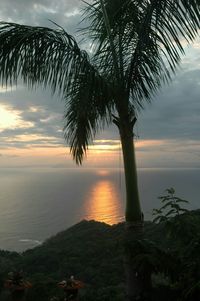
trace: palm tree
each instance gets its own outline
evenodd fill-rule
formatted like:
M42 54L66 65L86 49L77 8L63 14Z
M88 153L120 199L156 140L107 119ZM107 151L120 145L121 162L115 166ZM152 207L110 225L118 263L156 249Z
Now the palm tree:
M190 42L196 37L200 24L200 0L95 0L90 4L85 2L86 7L84 18L89 19L89 26L83 30L82 34L92 41L92 54L88 55L86 51L81 50L74 37L70 36L63 28L58 27L54 30L48 28L27 26L10 23L1 23L0 32L0 77L3 84L16 85L19 77L30 88L41 85L45 87L50 86L53 92L58 91L66 101L64 135L71 148L71 153L77 164L81 164L88 147L97 132L112 122L118 127L123 153L126 188L126 210L125 214L126 224L126 235L128 243L133 236L134 241L142 237L143 219L139 198L134 145L134 128L139 111L144 108L145 101L151 101L152 97L160 87L162 83L170 80L170 74L175 72L181 56L184 52L183 42ZM142 296L143 284L142 276L135 266L132 258L131 243L127 244L125 260L127 283L127 300L135 300Z

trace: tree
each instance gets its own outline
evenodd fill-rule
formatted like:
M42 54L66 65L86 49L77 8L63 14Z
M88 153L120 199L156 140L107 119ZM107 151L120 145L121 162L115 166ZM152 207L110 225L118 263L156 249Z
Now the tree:
M77 164L81 164L89 144L94 138L96 133L107 124L114 123L118 128L122 146L126 187L126 230L127 238L125 262L127 278L127 300L139 300L144 290L142 277L134 265L132 253L132 236L135 241L142 237L143 219L139 198L134 145L134 128L139 111L144 108L145 101L150 101L163 82L170 81L170 74L175 72L181 56L184 52L183 43L192 41L197 34L200 24L200 0L94 0L91 4L84 2L86 6L84 18L89 19L89 26L82 31L93 42L92 54L90 55L80 48L74 37L70 36L63 28L53 29L20 25L11 23L1 23L0 34L0 76L2 83L14 85L20 77L29 88L40 85L44 87L50 86L53 92L59 91L66 103L64 135L71 148L71 152Z

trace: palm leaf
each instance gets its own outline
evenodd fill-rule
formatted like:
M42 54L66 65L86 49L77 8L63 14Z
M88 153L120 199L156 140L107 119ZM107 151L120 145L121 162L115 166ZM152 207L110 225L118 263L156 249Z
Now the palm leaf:
M138 109L143 107L143 100L151 100L152 95L158 90L162 81L167 81L171 79L168 66L174 73L184 51L182 42L188 42L194 39L200 26L200 1L188 0L147 0L143 1L137 0L104 0L104 4L109 18L109 24L113 42L117 55L119 70L118 78L120 78L120 84L115 82L115 86L125 87L127 92L131 96L129 99L133 107ZM103 14L101 10L101 1L95 0L92 5L88 5L85 11L86 16L90 21L89 27L85 29L85 33L89 34L95 46L96 53L95 57L98 68L103 69L105 74L111 74L112 78L115 72L113 68L114 59L109 49L110 45Z
M89 142L93 139L96 132L106 122L110 120L109 106L112 106L112 96L107 83L91 64L87 53L79 48L74 38L61 28L54 30L49 28L25 26L12 23L1 23L0 32L0 76L2 83L13 85L17 83L18 78L22 78L25 83L31 88L38 85L49 86L54 94L56 90L66 99L66 107L64 131L64 136L70 144L72 154L77 163L81 163Z
M103 128L105 124L107 124L111 122L112 115L111 115L113 104L113 100L112 96L108 87L105 83L101 78L93 78L91 81L91 76L85 73L85 75L77 77L73 87L73 91L69 91L66 95L66 108L65 119L64 134L65 138L69 143L71 147L71 152L77 164L81 164L84 156L86 153L88 146L93 139L95 135L98 130Z
M66 87L72 89L74 80L81 72L94 73L95 71L89 61L87 53L79 48L74 38L62 29L58 28L57 30L41 27L36 27L20 25L12 23L8 23L0 22L0 76L2 83L10 84L12 85L17 83L18 78L22 78L25 83L30 87L37 85L50 86L53 92L58 91L63 94L66 92Z
M81 163L89 142L93 139L96 132L106 123L111 121L111 112L119 113L122 107L135 117L136 111L143 107L144 100L151 100L152 95L158 90L162 82L170 79L170 73L167 67L167 61L170 69L174 72L180 59L180 55L185 52L181 40L192 41L196 35L200 24L200 1L194 0L146 0L142 1L136 0L95 0L92 5L88 4L85 13L85 18L89 18L90 24L84 31L93 42L94 50L93 56L90 60L87 53L79 48L74 38L61 28L55 30L47 28L26 26L12 23L0 23L0 79L2 83L14 85L20 77L30 87L39 85L51 87L53 94L56 90L65 98L66 104L64 134L71 147L71 151L77 163Z

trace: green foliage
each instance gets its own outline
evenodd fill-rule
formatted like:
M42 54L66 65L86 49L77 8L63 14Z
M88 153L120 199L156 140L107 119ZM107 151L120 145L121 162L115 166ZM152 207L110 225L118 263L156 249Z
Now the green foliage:
M181 245L190 241L194 237L196 229L194 221L194 217L187 209L182 207L182 205L188 204L188 201L180 198L175 195L175 190L172 188L166 190L167 194L159 197L159 198L163 204L160 209L153 209L153 214L155 217L153 220L154 223L163 223L166 233L166 237L170 239L176 239L176 245L179 244ZM172 241L172 247L174 245Z
M112 114L119 129L124 155L126 179L135 178L132 182L127 179L127 205L126 216L128 220L137 221L141 219L139 199L137 192L136 168L134 159L128 169L128 157L134 158L134 153L132 137L136 116L146 101L151 101L152 97L158 90L163 82L169 81L171 77L169 69L174 73L184 51L185 42L192 42L197 35L200 27L200 1L188 0L175 1L171 0L144 1L120 0L94 0L91 5L84 1L86 5L85 17L89 19L89 27L85 29L89 39L93 41L93 51L90 56L80 48L74 37L58 26L55 30L47 28L37 27L0 22L0 79L2 83L13 85L20 79L30 88L40 85L44 87L50 86L53 92L58 91L66 101L64 135L70 146L71 152L77 164L81 164L88 147L98 131L113 121ZM119 281L112 269L116 267L122 276L121 265L116 265L116 261L122 263L122 254L120 246L103 235L99 238L103 245L93 245L96 240L84 241L86 247L81 254L83 237L76 243L76 249L71 250L72 245L65 245L59 246L47 242L44 246L25 253L21 262L23 266L32 273L41 273L51 278L56 278L68 272L82 276L92 285L106 283L100 276L106 268L106 278L109 282L109 286L118 285ZM178 204L184 201L174 196L174 191L170 189L167 196L162 197L163 206L157 212L157 221L170 220L173 215L178 215L184 211ZM152 254L145 251L138 261L150 266L154 265L152 259ZM141 241L137 248L147 249ZM98 261L99 274L94 273ZM167 213L163 215L163 210L170 208ZM81 266L86 266L86 271L81 270ZM45 290L42 298L47 298ZM177 222L182 225L180 218ZM120 250L117 254L117 246Z
M0 269L1 295L0 300L4 300L3 297L6 293L3 287L3 283L9 271L23 269L25 273L24 277L34 285L28 292L27 297L27 301L49 301L51 297L55 296L59 298L64 297L64 292L57 285L58 282L71 275L73 275L85 283L85 288L80 290L80 300L85 301L101 300L108 301L120 301L124 300L124 292L125 280L123 268L123 250L122 245L124 230L124 225L122 224L111 226L102 223L91 221L89 222L83 221L78 224L65 231L64 231L49 239L42 245L26 251L20 255L14 252L0 251ZM153 301L167 300L178 301L178 297L181 301L189 301L198 300L200 272L200 235L200 211L196 210L187 212L171 218L171 221L179 219L180 231L176 231L176 240L172 235L168 236L168 227L166 222L155 223L149 222L145 222L144 231L144 239L135 242L135 250L132 254L139 272L144 272L153 273L152 281L153 285Z
M166 189L167 194L164 195L159 197L163 205L161 208L157 209L153 209L153 216L157 216L153 219L153 222L161 222L170 220L172 217L177 216L178 216L183 213L188 212L188 210L180 206L183 204L187 204L190 203L186 200L182 199L179 197L175 196L175 189L173 188L168 188L170 189Z
M190 301L197 300L200 293L200 285L199 281L200 277L200 262L199 258L200 248L200 238L199 234L200 228L199 215L200 211L189 211L186 209L181 207L182 204L187 204L187 201L175 196L175 190L172 188L167 189L167 194L163 196L159 197L164 205L159 209L154 209L153 213L156 217L153 222L163 226L163 231L165 243L168 248L170 256L171 254L172 261L167 264L170 268L168 272L164 274L169 276L170 281L167 288L177 292L177 299L175 300L181 301L185 300Z
M175 285L176 285L178 289L182 292L182 299L179 298L180 301L183 300L198 300L200 293L200 256L199 258L200 250L200 237L199 232L196 232L196 233L190 241L181 249L181 253L180 255L181 259L181 263L179 271L180 275L179 276L179 281L177 281Z
M124 280L123 265L122 248L120 245L121 226L112 227L103 223L82 221L82 222L72 227L68 230L57 234L56 236L49 239L41 246L26 251L20 256L20 260L13 260L12 265L12 269L22 269L26 272L25 277L30 278L34 288L29 290L27 297L27 301L40 301L49 300L50 297L55 296L61 297L64 296L63 290L58 287L57 283L67 277L73 275L85 283L85 288L80 291L81 299L86 300L94 300L94 295L99 301L103 293L104 301L109 294L113 293L113 299L108 299L113 301L123 294L123 288ZM2 284L10 269L8 268L2 276ZM11 254L7 252L7 258Z

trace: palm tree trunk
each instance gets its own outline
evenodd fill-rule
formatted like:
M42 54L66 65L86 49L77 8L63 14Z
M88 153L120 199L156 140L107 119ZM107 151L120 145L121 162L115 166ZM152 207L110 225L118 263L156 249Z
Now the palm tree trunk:
M132 121L128 120L130 118L125 118L121 121L119 117L118 122L123 154L125 176L126 190L126 208L125 217L126 221L125 226L125 244L124 261L126 280L126 300L131 301L148 300L144 298L145 287L147 282L149 285L149 279L145 280L145 275L141 275L141 274L135 261L136 256L140 253L137 242L143 238L143 215L141 209L139 197L136 164L134 143L133 136L133 128L136 118Z
M124 168L125 173L126 193L126 207L125 216L127 224L132 224L130 223L141 221L141 213L142 215L140 204L138 188L137 173L136 167L135 152L133 137L133 133L132 126L130 123L126 128L124 125L124 129L120 129L120 134L123 154Z

